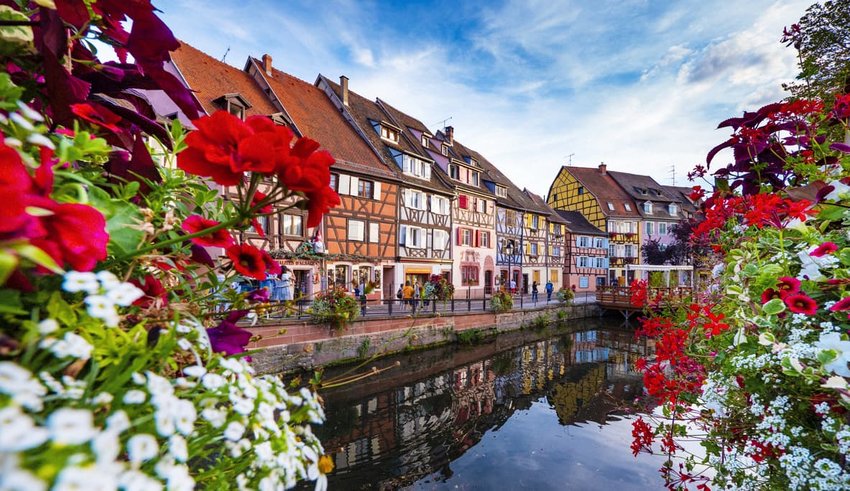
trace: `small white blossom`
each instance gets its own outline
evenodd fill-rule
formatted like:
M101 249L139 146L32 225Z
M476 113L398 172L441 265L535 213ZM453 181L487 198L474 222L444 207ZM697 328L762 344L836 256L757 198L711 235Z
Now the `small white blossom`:
M208 421L213 427L218 428L222 426L226 421L226 414L224 411L213 408L207 408L202 410L201 417Z
M223 377L217 374L209 373L205 374L201 381L204 387L210 390L217 390L225 385L226 381Z
M126 412L122 410L118 410L111 415L106 419L106 425L109 430L119 433L119 434L125 431L131 427L131 424Z
M85 298L85 302L87 305L87 311L90 316L104 320L108 327L116 327L118 323L118 315L115 307L115 303L108 297L104 295L91 295Z
M141 472L136 470L129 470L122 473L119 477L119 486L125 491L162 491L163 486L160 482Z
M103 270L96 273L96 277L100 282L104 289L108 291L121 285L122 283L115 274L107 270Z
M126 392L122 400L126 404L140 404L146 401L147 396L145 392L135 389L133 389Z
M21 412L19 408L14 406L11 406L0 409L0 442L0 452L17 452L40 446L48 439L49 435L48 431L43 428L35 426L32 418Z
M205 367L198 365L192 365L184 368L183 372L186 376L195 378L199 378L203 377L206 373Z
M107 463L115 461L119 456L121 449L118 433L114 431L105 431L97 434L91 441L91 446L97 457L97 461L100 462Z
M71 491L88 490L95 491L116 489L117 485L117 481L114 476L101 471L98 467L94 466L82 467L71 466L63 469L57 477L56 482L51 491Z
M240 422L234 421L229 423L227 427L224 432L224 437L229 440L234 441L238 441L243 435L245 431L245 427Z
M135 301L144 296L144 292L140 289L131 283L119 283L107 291L106 297L116 305L126 307L132 305Z
M73 293L82 291L91 294L95 294L99 291L100 286L94 273L86 272L69 271L64 275L64 279L62 287L65 291Z
M169 453L173 456L176 461L181 462L185 462L188 458L188 450L186 440L182 436L178 435L174 435L169 438Z
M90 410L80 409L60 408L52 413L47 420L47 426L50 432L50 436L53 441L58 444L69 445L77 445L87 442L93 438L97 432L93 425L93 416Z
M11 491L45 491L47 488L47 484L32 473L23 469L15 468L16 469L5 470L0 479L0 484L4 490Z
M132 436L128 441L127 446L128 458L132 463L137 464L150 460L157 456L159 452L159 445L155 437L149 434L140 434Z
M38 323L37 329L40 334L45 335L52 333L59 329L59 326L56 320L47 318L49 319L45 319Z
M22 406L32 410L41 410L43 404L42 397L47 394L47 390L38 380L34 378L29 370L20 366L13 362L4 361L0 363L0 393L5 393L11 395L13 401Z

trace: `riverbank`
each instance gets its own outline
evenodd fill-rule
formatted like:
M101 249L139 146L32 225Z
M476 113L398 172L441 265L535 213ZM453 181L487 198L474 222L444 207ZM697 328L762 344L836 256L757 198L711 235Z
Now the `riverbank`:
M375 317L359 319L340 332L325 325L318 325L303 321L282 322L250 329L254 337L248 347L252 352L253 365L258 373L283 373L351 362L371 357L381 357L455 342L472 340L552 322L600 316L603 312L596 303L566 306L552 305L497 314L490 312L409 315L405 317Z

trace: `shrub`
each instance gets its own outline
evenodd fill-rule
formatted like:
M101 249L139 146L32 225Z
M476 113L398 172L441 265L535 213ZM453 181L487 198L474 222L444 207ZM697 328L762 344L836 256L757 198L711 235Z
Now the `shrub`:
M333 329L341 330L351 323L359 317L361 308L359 300L351 296L343 288L337 287L320 293L316 295L316 299L308 310L313 322L317 324L329 324Z
M570 289L566 288L561 288L557 293L557 297L560 302L566 306L571 304L575 296L575 292Z
M485 337L482 331L478 329L469 329L457 332L456 336L458 344L468 345L472 345L480 343Z
M496 313L502 313L510 311L513 307L513 300L510 294L504 291L500 290L493 294L491 301L491 310Z

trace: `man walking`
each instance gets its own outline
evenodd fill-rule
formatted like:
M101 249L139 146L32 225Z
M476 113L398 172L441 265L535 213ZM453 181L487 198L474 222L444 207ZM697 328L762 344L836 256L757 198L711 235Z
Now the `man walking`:
M554 289L554 287L550 279L545 286L545 290L547 295L547 303L551 301L552 294Z
M537 281L533 281L532 288L532 302L536 304L538 300L538 285Z

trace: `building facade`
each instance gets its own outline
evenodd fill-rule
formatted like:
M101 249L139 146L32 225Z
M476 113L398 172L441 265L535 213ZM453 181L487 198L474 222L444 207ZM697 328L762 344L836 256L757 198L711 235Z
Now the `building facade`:
M589 222L579 211L557 211L558 215L566 221L566 238L565 242L566 258L564 270L565 286L572 289L577 293L592 292L598 287L607 284L609 261L609 235Z
M542 197L524 188L523 192L533 204L539 208L547 211L545 219L545 238L543 268L543 277L540 283L544 284L550 280L556 290L563 287L567 287L565 271L567 255L567 220L560 216L557 211L550 207Z

